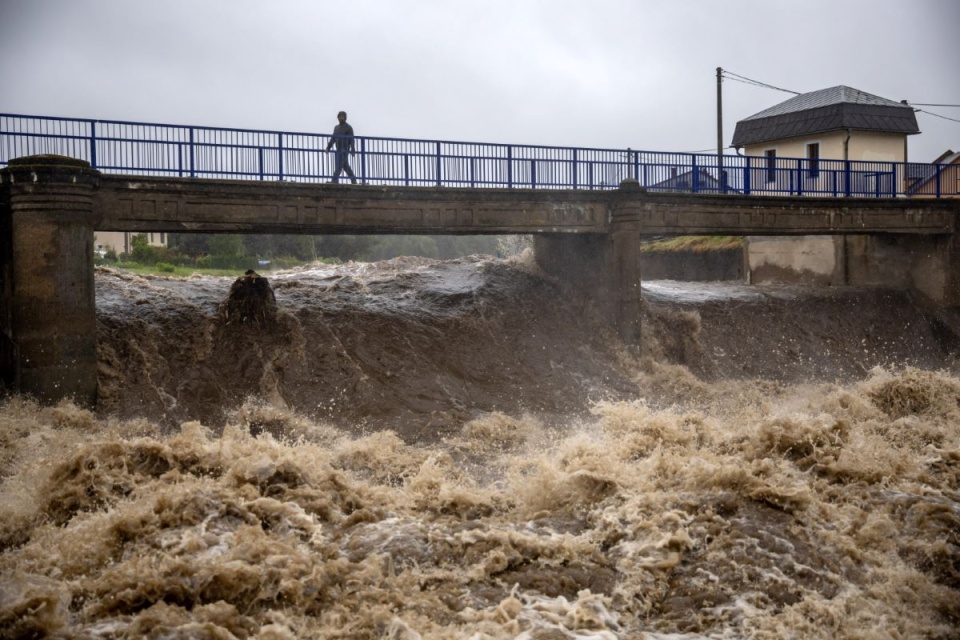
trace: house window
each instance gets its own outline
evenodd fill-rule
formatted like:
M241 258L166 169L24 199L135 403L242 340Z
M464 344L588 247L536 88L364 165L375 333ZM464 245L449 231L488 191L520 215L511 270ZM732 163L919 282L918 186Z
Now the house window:
M767 182L776 182L776 149L767 149L765 153L767 161Z
M806 146L807 150L808 168L808 174L810 178L817 178L819 175L819 162L820 152L819 143L811 143Z

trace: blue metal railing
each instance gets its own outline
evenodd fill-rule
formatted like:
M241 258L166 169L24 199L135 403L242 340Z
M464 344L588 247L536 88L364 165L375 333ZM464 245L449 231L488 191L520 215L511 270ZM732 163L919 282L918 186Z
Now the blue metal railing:
M425 140L358 136L351 164L361 183L381 185L556 189L612 189L629 177L650 191L778 195L889 197L917 194L936 197L958 195L957 180L942 179L949 165L705 154ZM106 173L205 178L226 178L326 183L333 177L334 153L325 153L330 134L285 132L6 114L0 114L0 168L14 158L40 154L58 154L88 161L95 168Z

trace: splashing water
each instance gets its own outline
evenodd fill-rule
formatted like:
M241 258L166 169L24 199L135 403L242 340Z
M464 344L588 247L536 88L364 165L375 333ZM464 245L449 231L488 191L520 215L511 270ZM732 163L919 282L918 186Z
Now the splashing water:
M800 290L650 283L645 290L643 359L632 358L584 303L529 265L474 258L445 262L405 260L292 271L270 276L280 312L271 326L224 326L216 312L231 283L221 278L140 278L109 270L97 271L101 403L92 413L72 404L44 408L16 395L0 404L0 638L43 637L353 638L438 639L955 638L960 619L960 391L956 356L906 298L893 292Z

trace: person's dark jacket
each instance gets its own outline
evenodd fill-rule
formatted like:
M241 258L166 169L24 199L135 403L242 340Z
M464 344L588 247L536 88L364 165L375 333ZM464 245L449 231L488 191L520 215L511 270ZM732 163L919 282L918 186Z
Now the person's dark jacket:
M335 143L338 151L354 151L354 130L350 124L345 122L336 124L333 132L333 136L327 147L328 151Z

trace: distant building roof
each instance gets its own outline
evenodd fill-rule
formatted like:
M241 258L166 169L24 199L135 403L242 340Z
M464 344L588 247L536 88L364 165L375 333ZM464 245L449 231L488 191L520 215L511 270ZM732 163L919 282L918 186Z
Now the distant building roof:
M955 152L951 150L947 150L932 162L934 164L954 164L960 162L960 152Z
M649 189L683 191L688 192L692 191L694 174L692 170L679 174L674 167L670 178L649 186ZM721 190L721 183L712 175L706 170L701 168L697 170L697 179L699 190L704 191L717 191ZM734 191L728 187L728 190Z
M943 184L941 188L945 188L947 192L956 195L956 186L960 186L960 177L956 174L960 166L960 153L948 150L930 164L908 164L905 178L910 184L906 191L907 195L921 195L935 192L935 185L934 180L938 180ZM955 187L946 186L952 181ZM951 187L955 191L950 191Z
M935 165L940 165L944 164L949 165L956 164L960 164L960 153L948 150L930 163L908 163L906 166L905 178L909 180L925 179L935 175L938 169Z
M769 141L846 129L898 133L909 135L919 133L915 112L909 105L879 97L850 87L842 85L799 95L738 122L733 137L732 146L737 147Z

